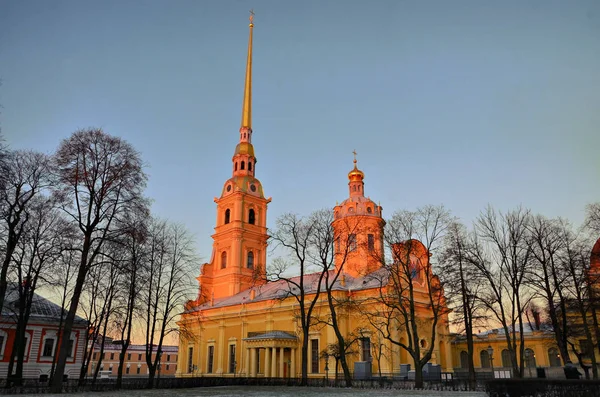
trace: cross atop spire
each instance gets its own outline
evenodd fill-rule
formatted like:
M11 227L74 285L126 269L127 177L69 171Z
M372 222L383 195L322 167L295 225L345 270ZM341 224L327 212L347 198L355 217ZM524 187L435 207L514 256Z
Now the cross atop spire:
M356 158L357 154L356 150L352 150L354 151L352 152L354 156L354 161L353 161L356 165L357 161Z
M250 12L249 20L251 25L253 25L254 13L252 8L249 12Z

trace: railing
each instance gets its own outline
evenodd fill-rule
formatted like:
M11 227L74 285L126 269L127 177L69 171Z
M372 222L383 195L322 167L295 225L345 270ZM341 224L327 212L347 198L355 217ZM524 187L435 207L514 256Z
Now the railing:
M476 381L476 389L481 391L485 390L491 397L502 396L520 397L528 395L562 397L573 396L600 397L600 381L532 379L492 379ZM225 386L300 386L301 378L228 377L191 377L189 378L162 378L154 381L154 387L162 389L168 389ZM415 389L415 381L399 378L397 373L393 373L362 380L353 379L353 388L376 389L382 388L389 389ZM99 380L94 384L88 383L81 386L77 380L68 380L63 383L63 391L68 392L77 392L110 391L116 389L116 378ZM0 394L28 394L49 393L49 383L31 379L23 380L23 386L7 388L1 386L5 381L0 379ZM427 390L444 391L462 391L469 390L467 382L457 378L438 381L424 381L423 388ZM338 376L337 382L333 377L308 378L305 386L314 387L346 387L343 377ZM124 378L121 389L125 390L144 389L148 387L148 379L137 379Z

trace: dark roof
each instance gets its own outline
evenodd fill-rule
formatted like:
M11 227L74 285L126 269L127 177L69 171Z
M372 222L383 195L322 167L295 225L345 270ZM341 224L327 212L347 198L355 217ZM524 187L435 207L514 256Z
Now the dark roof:
M60 306L56 304L36 293L34 293L31 309L30 322L33 320L53 320L60 321L61 312L63 312L63 319L67 314L67 310L62 310ZM18 284L14 283L9 283L1 313L3 317L15 317L18 312L19 293L18 288ZM79 316L75 315L75 323L86 323L87 321Z

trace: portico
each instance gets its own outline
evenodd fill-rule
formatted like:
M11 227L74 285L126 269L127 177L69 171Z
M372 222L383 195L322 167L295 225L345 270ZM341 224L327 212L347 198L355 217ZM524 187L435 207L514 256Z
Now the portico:
M248 337L244 339L246 350L246 359L244 370L248 377L257 377L262 372L262 376L267 377L278 377L282 378L295 377L296 371L295 365L298 346L298 338L291 333L284 331L268 331L266 332L251 332Z

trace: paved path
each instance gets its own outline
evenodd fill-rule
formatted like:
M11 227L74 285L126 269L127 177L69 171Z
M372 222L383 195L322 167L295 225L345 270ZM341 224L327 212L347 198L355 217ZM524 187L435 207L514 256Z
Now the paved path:
M212 396L225 397L317 397L336 397L341 396L345 397L358 396L383 397L392 396L415 397L487 397L485 393L477 392L429 391L421 391L378 389L361 389L327 388L281 387L255 386L228 386L226 387L211 387L187 389L138 390L133 391L129 390L116 392L93 393L93 396L102 397L204 397ZM46 396L78 397L91 395L84 393L58 395L48 394ZM32 397L39 395L28 395Z

